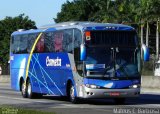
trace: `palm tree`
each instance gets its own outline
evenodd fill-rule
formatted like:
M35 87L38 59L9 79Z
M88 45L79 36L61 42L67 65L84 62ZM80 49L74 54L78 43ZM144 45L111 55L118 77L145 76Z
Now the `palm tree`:
M155 22L155 20L157 24L156 37L156 57L158 60L159 56L159 40L158 23L159 25L158 19L160 12L160 7L159 9L160 3L160 1L158 0L140 0L140 6L138 10L138 14L137 14L139 17L141 21L140 20L141 24L141 45L143 42L143 28L146 22L147 29L146 27L146 45L149 46L148 42L149 40L149 36L148 38L149 32L149 23L151 22Z
M148 9L149 11L148 10L149 17L152 21L156 21L157 25L155 26L157 26L156 33L156 58L158 61L159 57L159 22L160 10L160 6L159 8L160 4L160 1L158 0L148 0L148 5L149 3L148 7L149 5Z
M159 17L157 20L157 24L156 27L157 25L156 34L156 58L158 61L159 57Z

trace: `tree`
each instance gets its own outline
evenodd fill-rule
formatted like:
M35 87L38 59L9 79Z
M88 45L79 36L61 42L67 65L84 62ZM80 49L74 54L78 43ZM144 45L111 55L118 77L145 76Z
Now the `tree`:
M132 22L134 19L136 12L135 12L138 7L137 5L139 1L139 0L101 0L74 0L71 2L68 1L62 5L61 13L60 11L57 15L57 18L54 18L55 23L56 22L73 21L87 21L104 22L109 22L120 23L124 21L127 22Z
M158 60L159 52L159 35L158 28L159 24L158 22L160 14L160 1L158 0L140 0L140 7L137 9L139 9L138 12L138 16L141 18L139 18L141 21L141 25L143 25L144 26L146 22L147 29L146 27L146 44L148 47L149 35L149 23L157 22L155 23L157 23L156 27L157 25L156 36L156 57ZM141 31L143 30L142 28ZM143 41L143 36L142 39Z
M86 5L82 6L81 1L77 0L75 1L70 2L68 1L62 5L61 12L57 13L57 18L54 18L54 20L57 24L59 22L72 21L76 21L80 20L83 21L85 17L85 12L83 11L85 6ZM84 18L81 18L82 17Z
M28 18L30 17L23 15L25 14L20 14L19 16L13 17L7 17L4 19L0 21L0 64L2 65L2 69L4 72L4 68L7 68L9 59L9 55L10 43L10 39L11 33L19 29L32 29L36 28L35 24L36 23Z

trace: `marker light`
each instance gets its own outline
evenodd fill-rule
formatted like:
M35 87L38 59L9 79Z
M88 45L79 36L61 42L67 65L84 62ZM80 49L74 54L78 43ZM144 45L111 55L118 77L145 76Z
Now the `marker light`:
M89 40L91 40L91 35L90 31L86 31L85 34L87 42Z

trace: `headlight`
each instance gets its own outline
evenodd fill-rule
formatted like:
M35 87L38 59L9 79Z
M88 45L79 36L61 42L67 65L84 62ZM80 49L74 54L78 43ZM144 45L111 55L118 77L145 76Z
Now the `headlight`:
M132 88L140 88L140 84L135 84L128 87Z
M84 85L89 88L95 89L99 89L101 87L93 84L89 85L91 84L89 84Z

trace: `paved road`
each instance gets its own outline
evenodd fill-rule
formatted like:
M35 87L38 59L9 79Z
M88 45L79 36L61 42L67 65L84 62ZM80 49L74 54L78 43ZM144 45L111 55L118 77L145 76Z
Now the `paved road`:
M125 105L117 105L111 100L101 100L99 101L95 100L82 102L79 104L71 104L70 102L66 101L63 99L58 97L48 96L44 96L43 98L39 99L26 99L22 98L20 92L13 91L8 83L2 83L4 84L0 84L0 105L11 105L17 107L21 107L29 109L32 109L55 112L58 114L83 114L113 114L111 113L117 114L121 113L126 114L134 113L134 114L138 113L140 114L140 113L144 114L145 111L146 113L151 114L149 113L155 114L160 113L160 94L141 94L140 98L138 99L128 99Z

